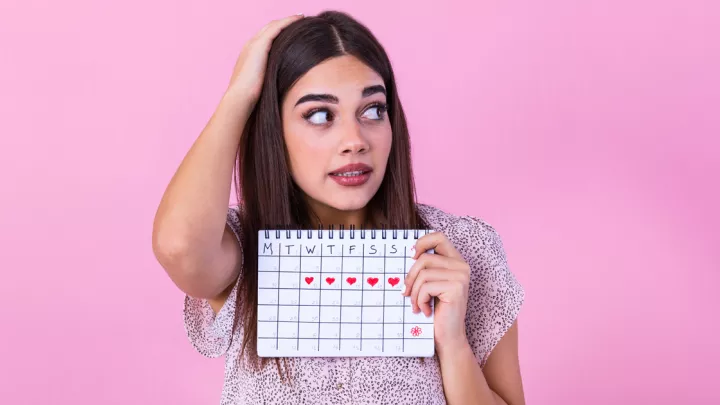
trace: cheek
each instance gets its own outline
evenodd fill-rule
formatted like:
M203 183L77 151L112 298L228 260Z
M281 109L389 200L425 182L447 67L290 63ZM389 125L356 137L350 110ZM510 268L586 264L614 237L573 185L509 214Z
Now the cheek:
M375 148L378 152L379 157L385 160L388 158L392 145L392 133L391 129L388 124L388 127L378 133L376 137L376 143Z
M293 176L298 183L304 183L304 181L317 173L323 173L324 162L323 157L325 156L323 148L317 142L313 142L313 134L301 129L289 128L285 132L284 137L288 152L290 167Z

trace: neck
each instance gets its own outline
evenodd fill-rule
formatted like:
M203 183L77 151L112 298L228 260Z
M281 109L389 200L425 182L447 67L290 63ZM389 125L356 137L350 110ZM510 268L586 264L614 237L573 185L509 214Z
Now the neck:
M348 230L352 225L357 229L364 228L367 220L367 206L357 210L348 211L338 210L321 203L314 202L310 202L310 206L316 216L311 218L313 227L317 227L321 224L326 228L332 225L336 227L343 226Z

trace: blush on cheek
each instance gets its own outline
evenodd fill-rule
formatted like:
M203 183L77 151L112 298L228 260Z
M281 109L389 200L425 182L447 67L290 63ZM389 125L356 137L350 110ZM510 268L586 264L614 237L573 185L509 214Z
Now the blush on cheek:
M315 194L321 191L327 181L331 180L327 168L329 164L319 154L303 149L303 150L291 152L292 169L292 176L297 185L307 194Z

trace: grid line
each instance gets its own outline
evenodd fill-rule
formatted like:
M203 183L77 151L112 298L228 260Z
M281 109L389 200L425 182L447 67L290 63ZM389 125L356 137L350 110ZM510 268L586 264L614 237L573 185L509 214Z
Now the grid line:
M382 323L382 335L383 339L382 344L382 352L384 352L385 334L384 336L385 328L385 316L384 318L385 310L384 311L385 303L385 295L386 297L385 290L383 293L383 300ZM387 258L383 257L383 288L384 291L386 287L387 278L386 273L386 259ZM387 252L387 244L384 244L384 257Z
M279 243L278 266L278 288L280 285L280 276L281 264L282 260L280 255L280 251L283 244ZM276 325L276 341L275 345L276 349L279 349L279 342L278 338L279 334L279 321ZM280 320L279 319L279 312L280 306L278 305L277 308L276 319ZM277 299L278 304L280 301L279 299L280 297L280 289L278 289L277 294L278 298Z
M405 256L401 255L369 255L365 256L359 255L354 255L350 254L344 257L357 258L365 257L370 258L381 258L385 257L390 258L401 258ZM295 257L300 257L300 255L284 255L262 254L258 254L257 257L277 257L277 256L290 258ZM342 256L338 255L322 255L322 253L319 255L306 255L302 257L336 257L338 258Z
M340 323L338 337L338 343L339 349L341 349L342 341L341 336L342 338L342 311L342 287L340 290L340 308L339 313L340 311L339 319ZM341 267L340 278L339 282L341 287L344 275L344 243L341 247ZM320 335L320 331L318 329L318 335ZM322 255L322 250L321 253Z
M294 307L298 306L303 307L316 307L320 305L306 304L259 304L257 305L270 306L289 306ZM364 307L404 307L407 305L364 305ZM341 304L326 304L325 307L345 307ZM356 308L360 308L360 305L347 305L347 307Z
M260 289L275 290L279 289L280 290L321 290L321 288L304 288L282 287L257 287ZM340 291L342 290L347 291L351 291L364 292L364 289L357 289L347 288L339 289L341 288L334 289L330 288L326 288L323 290L334 291ZM382 291L386 292L391 291L401 291L393 288L388 289L387 287L383 289L370 290L368 291L378 292ZM366 273L369 274L374 274L379 275L382 273ZM396 273L399 274L401 273Z
M321 313L320 313L322 306L322 293L320 290L319 294L318 303L318 339L317 346L319 352L320 346L320 327ZM320 253L321 251L320 260L320 281L322 287L322 274L323 270L322 259L323 258L322 251L323 247L322 249L323 244L321 242L321 248Z
M297 321L275 320L258 320L258 322L275 322L296 323L300 323L317 324L315 323L324 324L339 324L339 322L329 321L323 321L319 322L311 321ZM429 324L433 324L433 322L415 322L412 324L422 325ZM379 322L364 322L364 324L370 324L379 325L383 323ZM362 322L354 322L343 322L346 324L359 324ZM391 324L393 325L400 325L400 322L396 323Z
M384 338L383 340L431 340L435 338L431 337L416 337L411 339L410 338L406 339L402 338ZM334 340L332 341L338 340L338 338L330 337L322 337L318 338L308 337L303 337L299 340ZM380 338L364 338L340 338L340 340L360 340L361 342L364 340L381 340ZM258 337L258 339L275 339L277 338L271 337ZM292 339L294 340L298 338L286 337L285 337L279 339L283 339L289 340Z
M362 258L361 275L361 279L360 281L362 286L361 291L361 308L360 321L361 319L360 326L360 333L361 339L363 334L362 332L363 326L362 321L363 323L363 313L362 309L364 306L364 302L365 278L364 273L365 259L364 261L365 253L365 244L363 244ZM363 339L360 340L360 349L362 352Z
M302 271L302 243L300 243L299 253L298 260L298 268ZM298 338L296 346L299 350L299 334L300 336L299 330L300 324L298 321L297 325L297 329L296 333ZM302 286L302 274L300 271L298 274L298 286ZM300 316L300 306L298 305L297 310L297 319L299 322ZM298 288L298 304L301 303L301 293Z
M405 321L405 314L406 310L407 309L403 310L403 339L402 343L403 347L402 350L404 353L405 349L405 327L406 329ZM404 266L403 265L404 269L403 271L406 278L407 276L407 258L404 258L403 262ZM405 307L407 303L407 297L403 296L403 307ZM407 256L407 246L405 246L404 249L404 256Z

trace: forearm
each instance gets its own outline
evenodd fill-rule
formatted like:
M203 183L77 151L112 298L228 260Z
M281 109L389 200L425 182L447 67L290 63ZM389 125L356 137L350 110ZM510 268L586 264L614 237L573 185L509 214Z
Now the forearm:
M226 95L221 101L205 128L195 141L167 186L156 213L153 232L153 245L158 255L167 256L166 260L204 260L205 252L211 252L213 248L220 248L225 225L233 171L240 139L250 108L239 98Z
M464 344L444 350L438 350L438 354L446 399L449 405L464 405L468 404L487 405L507 405L505 401L492 391L487 382L480 366L469 344Z

